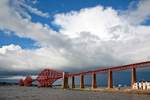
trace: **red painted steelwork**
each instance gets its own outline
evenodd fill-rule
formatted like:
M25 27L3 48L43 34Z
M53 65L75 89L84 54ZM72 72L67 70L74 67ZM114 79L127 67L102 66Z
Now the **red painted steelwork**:
M108 72L109 70L112 71L129 70L127 69L137 68L150 67L150 61L146 61L148 62L143 62L131 64L119 66L108 68L103 68L95 70L87 71L76 73L70 73L66 74L66 77L70 77L89 74L95 73L99 73ZM54 82L59 79L63 77L63 72L57 71L50 69L45 69L42 71L41 72L36 79L37 82L38 80L38 86L47 87L51 87ZM22 80L20 80L20 85L23 85L27 86L31 85L32 81L35 81L31 79L33 78L31 78L27 77L24 81L25 82L22 84Z
M31 86L32 84L32 80L31 76L27 76L24 81L24 86Z
M68 74L68 77L77 76L81 75L82 73L83 75L88 74L97 73L108 72L108 70L115 71L126 70L134 68L141 68L146 67L150 67L150 61L146 61L148 62L143 62L131 64L119 66L116 67L106 68L99 69L90 71L86 71L78 73L72 74Z
M22 86L24 86L24 82L23 79L20 79L19 81L19 85Z
M143 62L131 64L121 66L108 68L111 69L109 70L116 71L125 70L135 68L141 68L146 67L150 67L150 61L146 61L148 62Z
M44 69L38 76L36 80L38 81L38 86L43 87L51 87L54 82L59 79L62 78L62 72L57 71L50 69Z

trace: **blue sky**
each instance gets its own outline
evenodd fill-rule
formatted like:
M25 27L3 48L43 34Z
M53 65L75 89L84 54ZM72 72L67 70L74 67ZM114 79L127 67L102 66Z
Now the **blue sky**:
M2 9L0 9L0 64L1 62L0 68L4 71L13 71L32 70L36 70L46 68L50 65L53 69L66 70L76 70L91 69L96 68L100 66L106 66L106 67L119 65L150 60L149 46L150 44L150 15L149 8L150 1L146 0L79 0L63 0L59 1L53 0L12 0L1 0L0 5Z

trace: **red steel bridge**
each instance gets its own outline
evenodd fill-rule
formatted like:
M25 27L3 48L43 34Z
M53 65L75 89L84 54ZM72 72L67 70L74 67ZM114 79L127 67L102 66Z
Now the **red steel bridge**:
M30 86L31 85L33 81L38 81L38 86L45 87L51 87L55 81L61 78L63 79L62 88L68 88L68 78L72 78L72 88L75 88L75 78L76 76L80 76L80 88L84 88L84 76L88 74L91 74L92 76L92 88L97 88L96 78L96 74L99 73L104 73L102 72L108 73L108 88L113 88L113 75L112 77L113 72L118 71L127 70L131 70L131 85L136 82L136 69L139 68L150 67L150 61L145 61L147 62L143 62L131 64L119 66L116 66L107 68L103 68L95 70L86 71L77 73L69 73L58 71L51 69L45 69L39 73L37 78L34 80L29 76L27 76L25 80L23 80L21 79L19 83L20 83L20 85Z

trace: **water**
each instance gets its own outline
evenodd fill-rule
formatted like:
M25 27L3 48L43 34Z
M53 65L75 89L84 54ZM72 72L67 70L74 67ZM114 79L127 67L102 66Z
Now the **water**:
M29 87L11 86L3 86L5 87L0 87L0 100L150 100L150 96L148 95L139 95L135 94L119 93L111 93L101 92L83 91L79 91L65 90L61 89L47 88L43 88Z

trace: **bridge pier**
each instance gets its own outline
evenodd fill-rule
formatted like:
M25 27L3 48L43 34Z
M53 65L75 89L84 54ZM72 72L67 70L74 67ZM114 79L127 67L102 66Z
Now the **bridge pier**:
M67 74L69 73L63 72L63 80L62 87L63 89L67 89L68 87L68 79Z
M94 88L92 89L97 88L96 75L96 73L93 73L92 76L92 88Z
M80 88L83 89L84 87L84 75L82 73L80 76Z
M136 68L132 68L131 73L131 87L136 81Z
M113 88L113 80L112 76L112 72L109 68L108 73L108 86L109 90L111 88Z
M75 78L76 77L72 76L72 88L75 88Z

